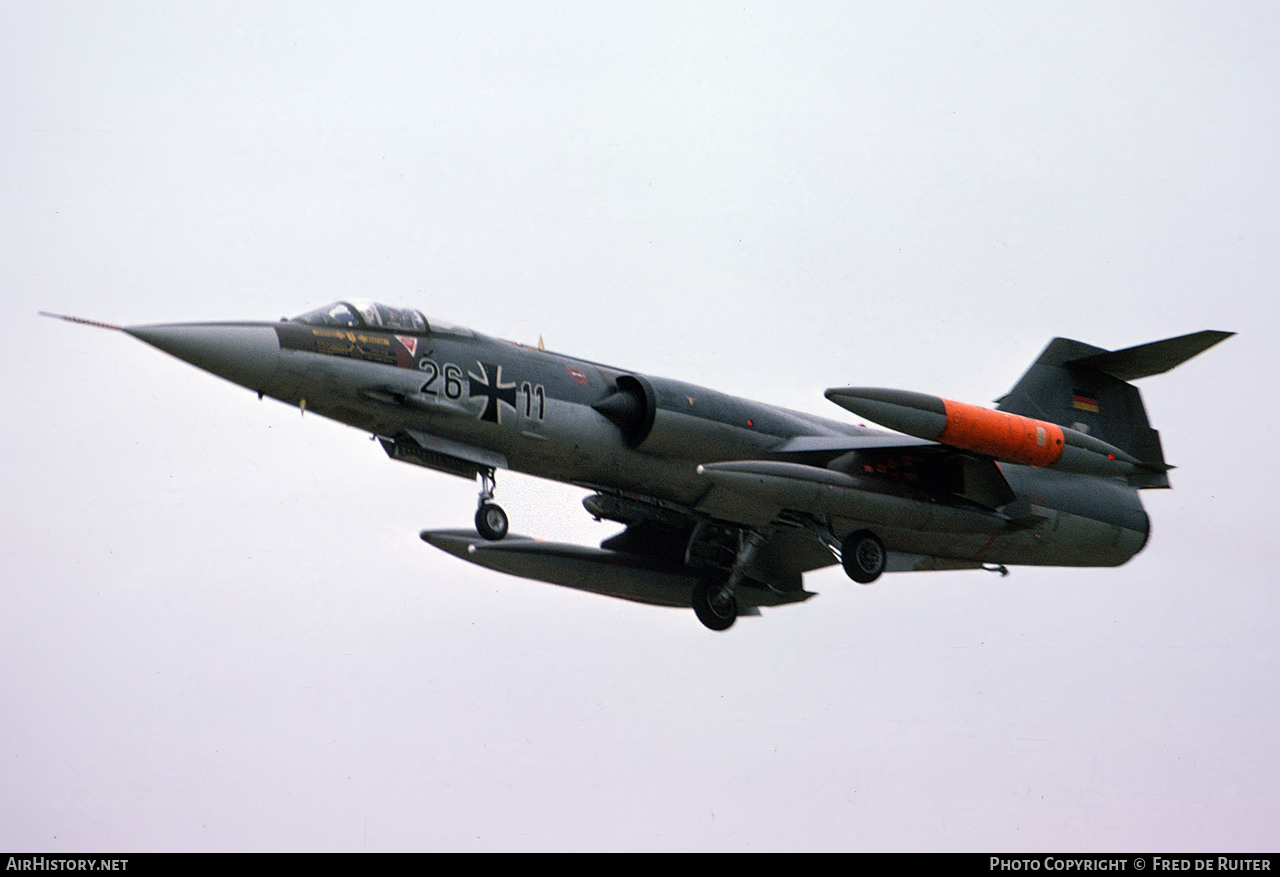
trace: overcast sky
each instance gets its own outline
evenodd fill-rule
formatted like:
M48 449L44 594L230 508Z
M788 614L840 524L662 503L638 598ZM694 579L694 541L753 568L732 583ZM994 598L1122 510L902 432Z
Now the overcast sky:
M42 851L253 850L686 850L1275 851L1280 804L1275 577L1277 306L1280 7L1272 3L928 4L218 4L7 3L0 33L0 260L7 319L0 645L0 849ZM1141 384L1176 487L1143 495L1154 524L1148 548L1122 569L901 574L861 589L834 567L805 578L818 597L711 634L687 611L640 606L505 576L462 563L419 542L420 528L470 525L476 485L391 461L364 434L252 395L121 335L37 318L39 308L121 323L279 318L348 296L377 298L501 336L837 418L821 391L837 385L897 386L985 404L1004 393L1055 334L1113 349L1211 327L1241 334L1174 372ZM616 530L582 511L582 491L502 474L498 494L517 532L593 545Z

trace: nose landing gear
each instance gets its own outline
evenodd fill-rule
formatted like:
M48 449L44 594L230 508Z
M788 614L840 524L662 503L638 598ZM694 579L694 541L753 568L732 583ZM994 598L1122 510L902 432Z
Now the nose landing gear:
M477 532L486 540L499 541L507 535L509 524L508 518L504 510L492 501L496 485L496 478L494 469L480 470L481 488L477 511L474 519Z

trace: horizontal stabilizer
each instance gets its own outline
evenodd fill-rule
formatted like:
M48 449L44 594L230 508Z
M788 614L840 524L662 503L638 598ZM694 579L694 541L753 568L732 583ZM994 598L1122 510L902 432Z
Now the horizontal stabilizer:
M1167 372L1235 334L1227 331L1207 330L1109 352L1105 352L1066 361L1064 365L1070 368L1083 368L1095 370L1127 382Z

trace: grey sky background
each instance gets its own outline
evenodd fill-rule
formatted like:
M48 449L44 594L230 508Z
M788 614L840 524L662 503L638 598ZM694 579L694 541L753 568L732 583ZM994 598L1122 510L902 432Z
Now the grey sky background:
M1277 204L1280 8L1271 3L981 4L213 4L7 4L0 34L0 254L7 307L0 652L0 848L47 851L240 850L1275 850L1280 799L1274 551ZM821 391L835 385L897 386L984 404L1005 392L1055 334L1115 348L1211 327L1241 335L1141 388L1171 463L1175 490L1143 494L1154 527L1148 548L1122 569L897 575L860 589L833 568L805 579L820 596L711 635L689 613L612 601L473 568L420 543L418 529L469 524L476 486L390 461L367 436L254 396L120 335L37 318L38 308L122 323L279 318L351 295L404 304L493 334L838 418ZM593 544L615 531L581 510L581 491L505 474L498 489L516 532Z

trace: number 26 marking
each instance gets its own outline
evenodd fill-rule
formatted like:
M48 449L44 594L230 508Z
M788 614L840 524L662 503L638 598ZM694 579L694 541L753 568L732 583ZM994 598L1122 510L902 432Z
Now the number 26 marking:
M441 395L440 391L436 386L439 379L443 376L443 394L447 399L456 400L463 396L464 385L462 379L463 373L460 367L451 363L446 363L442 369L433 361L426 358L418 362L418 367L426 376L426 381L419 390L422 394L433 396Z

